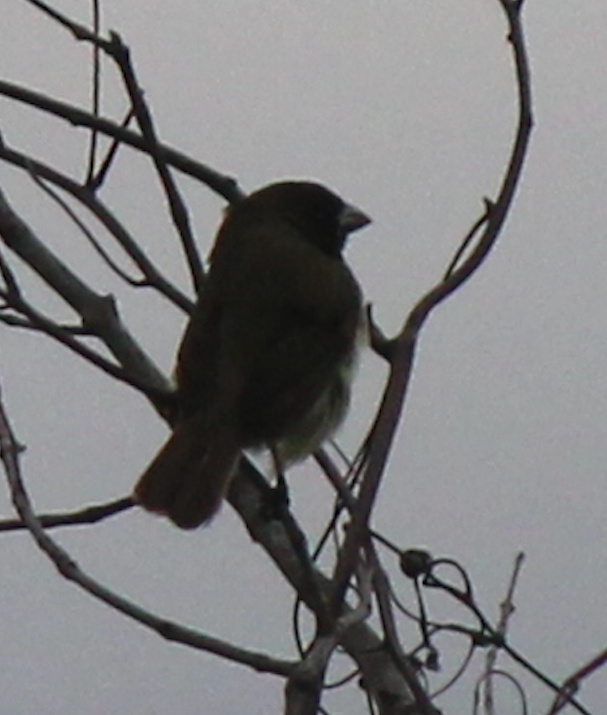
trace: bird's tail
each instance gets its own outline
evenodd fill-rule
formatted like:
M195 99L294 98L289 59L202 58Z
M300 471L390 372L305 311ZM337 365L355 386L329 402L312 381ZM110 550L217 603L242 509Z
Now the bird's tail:
M180 528L193 529L211 520L219 509L229 487L240 456L240 448L234 438L224 430L224 434L219 431L210 438L208 431L201 423L201 417L195 416L178 424L172 435L141 477L134 490L134 498L141 506L150 511L166 515Z

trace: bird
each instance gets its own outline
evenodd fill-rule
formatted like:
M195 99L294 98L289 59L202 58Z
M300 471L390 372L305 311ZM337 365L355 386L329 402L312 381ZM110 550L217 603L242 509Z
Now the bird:
M348 411L351 383L365 329L361 288L342 255L348 235L372 222L366 214L324 186L313 181L285 180L263 187L228 207L209 257L210 268L179 347L175 371L178 410L172 434L140 478L133 492L135 502L145 509L167 517L181 529L193 529L210 522L222 505L244 450L270 449L281 468L306 458L336 431Z

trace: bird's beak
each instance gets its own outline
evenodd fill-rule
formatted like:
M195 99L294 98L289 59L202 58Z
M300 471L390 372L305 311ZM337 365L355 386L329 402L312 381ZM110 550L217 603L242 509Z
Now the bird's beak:
M339 223L342 230L347 234L362 228L372 222L371 218L355 206L345 203L339 215Z

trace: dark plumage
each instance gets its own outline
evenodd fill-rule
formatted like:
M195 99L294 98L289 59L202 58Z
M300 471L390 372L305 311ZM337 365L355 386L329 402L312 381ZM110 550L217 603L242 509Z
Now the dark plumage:
M208 279L187 328L178 355L176 372L180 413L172 435L145 472L135 488L135 498L144 508L167 515L180 528L194 528L211 519L222 503L243 448L273 447L282 465L307 456L335 431L348 409L350 380L361 323L361 295L357 282L341 257L347 234L369 223L369 218L325 188L309 182L282 182L263 188L230 208L218 233L210 259Z

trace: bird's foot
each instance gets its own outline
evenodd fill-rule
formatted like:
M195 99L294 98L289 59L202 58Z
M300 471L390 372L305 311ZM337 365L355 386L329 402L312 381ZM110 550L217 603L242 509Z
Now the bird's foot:
M278 473L275 486L271 488L263 505L263 516L267 521L280 519L284 510L288 508L290 503L289 490L284 474Z

